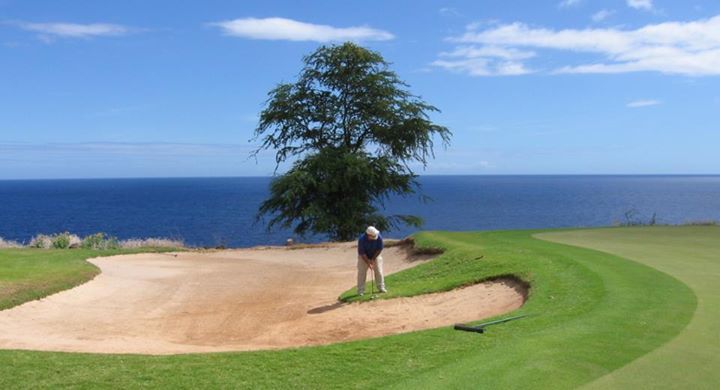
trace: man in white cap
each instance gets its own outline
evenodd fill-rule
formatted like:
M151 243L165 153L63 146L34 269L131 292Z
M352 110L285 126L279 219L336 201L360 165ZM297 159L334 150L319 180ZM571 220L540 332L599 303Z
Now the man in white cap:
M361 235L358 241L358 261L357 266L358 270L357 281L357 291L358 295L363 296L365 287L367 271L369 267L374 273L379 292L384 293L387 291L384 283L384 277L382 269L383 263L383 259L381 253L384 247L382 238L379 231L374 226L369 226L364 234Z

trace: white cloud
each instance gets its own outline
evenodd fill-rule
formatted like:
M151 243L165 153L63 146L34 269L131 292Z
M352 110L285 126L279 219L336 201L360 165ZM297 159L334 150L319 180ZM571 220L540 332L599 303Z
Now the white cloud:
M453 51L440 53L441 56L448 57L466 57L470 58L485 57L495 57L510 60L519 60L531 58L535 56L535 53L530 51L524 51L512 48L507 48L495 46L484 46L480 47L470 46L460 46Z
M626 105L626 107L631 108L637 108L651 106L657 105L661 104L661 102L657 100L650 99L646 99L644 100L638 100L630 102Z
M636 9L648 10L652 10L653 8L653 4L652 0L627 0L626 2L629 7Z
M255 39L270 40L311 41L321 42L342 41L381 41L394 39L394 35L388 32L364 26L341 28L331 26L306 23L284 18L275 17L262 19L254 18L244 18L214 23L210 25L220 27L226 35Z
M567 8L577 6L584 0L563 0L558 3L558 7L563 8Z
M455 8L447 7L442 7L444 8L440 8L438 12L443 16L461 16L460 12Z
M522 63L513 61L496 61L486 58L468 58L470 59L451 60L435 60L431 65L454 71L469 74L473 76L510 76L528 74L534 71L526 69Z
M534 52L494 46L484 46L480 47L470 46L459 46L454 51L440 53L441 57L446 58L434 61L432 65L450 70L469 74L475 76L501 76L520 75L533 72L525 67L520 61L536 56Z
M473 56L475 50L484 51L488 46L499 53L533 53L533 56L511 58L516 69L528 69L522 62L532 57L540 57L552 50L594 56L588 63L577 65L560 65L550 73L618 73L648 71L696 76L711 75L720 75L720 15L711 18L688 22L668 22L648 25L634 30L625 30L614 28L600 28L556 30L547 28L535 28L522 23L505 24L483 30L469 29L461 36L447 39L460 44L453 53L459 53L454 58L437 60L435 65L450 69L461 70L477 75L504 74L490 70L484 73L481 58L492 65L492 59L507 59L499 55ZM475 66L468 65L468 60L474 60ZM522 74L530 72L526 71L505 74ZM470 71L478 68L477 62L481 71ZM442 58L449 53L441 53ZM541 54L536 52L545 49Z
M99 23L86 24L66 23L38 23L16 22L11 23L22 29L28 31L36 32L42 35L47 36L70 38L86 38L102 36L121 36L130 33L131 29L125 26L113 24Z
M593 14L591 17L594 22L599 22L603 21L614 14L615 12L616 11L612 10L603 9Z

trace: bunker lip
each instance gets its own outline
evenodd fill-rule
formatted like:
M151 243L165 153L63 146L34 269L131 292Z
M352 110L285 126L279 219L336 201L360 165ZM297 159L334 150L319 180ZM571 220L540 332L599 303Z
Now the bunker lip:
M406 298L387 299L358 303L341 303L336 300L337 294L352 285L355 278L356 249L350 242L297 249L273 247L217 251L127 255L90 259L103 272L86 284L0 312L0 348L73 352L151 354L156 355L273 349L320 345L377 337L479 320L512 311L522 306L527 296L527 285L509 276L449 291ZM419 255L402 245L386 248L384 254L386 275L430 260L431 255Z

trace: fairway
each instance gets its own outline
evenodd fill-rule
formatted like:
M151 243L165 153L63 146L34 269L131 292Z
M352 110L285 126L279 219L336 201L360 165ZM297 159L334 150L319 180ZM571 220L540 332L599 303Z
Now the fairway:
M690 287L697 298L697 308L688 326L673 340L626 366L590 384L589 388L599 389L616 388L716 388L720 382L720 306L720 227L685 226L681 227L640 227L629 229L599 229L537 234L537 238L590 248L618 255L650 266L677 278ZM656 289L651 288L646 292L653 295Z
M536 239L541 232L543 238L586 234L589 241L598 233L598 242L608 242L602 235L610 233L625 237L628 244L637 243L636 252L643 253L645 240L650 250L679 254L683 261L712 263L718 246L703 246L704 240L718 239L717 227L682 227L678 228L634 228L561 231L425 232L415 235L418 246L445 249L436 259L390 275L386 280L392 290L381 299L388 300L450 290L483 281L511 276L531 285L527 304L509 315L530 314L526 318L490 327L484 335L455 331L449 326L403 334L318 346L280 350L157 356L44 352L0 350L0 386L23 385L29 387L75 386L80 388L149 386L169 388L227 387L275 388L283 387L312 388L575 388L588 384L604 388L626 380L665 374L656 382L672 387L673 379L689 388L705 388L717 378L694 364L654 357L684 339L704 343L707 348L686 342L676 345L678 350L693 346L687 353L697 353L695 357L712 363L718 348L709 332L705 341L692 333L700 325L712 331L712 317L696 325L699 314L710 305L694 284L669 271L686 266L675 264L677 256L664 257L669 268L661 270L629 259L636 254L613 254ZM11 291L16 275L23 275L22 286L44 286L47 280L56 279L58 270L85 268L78 259L90 257L91 253L26 250L0 251L0 261L14 272L0 274L5 291ZM33 264L42 262L47 253L58 261L47 271ZM343 300L353 300L352 280L347 282ZM717 276L717 268L702 268L704 273ZM359 302L359 307L372 307L366 302ZM683 366L675 373L668 367ZM20 271L33 266L33 272ZM706 285L708 292L717 287ZM646 383L655 384L650 377Z

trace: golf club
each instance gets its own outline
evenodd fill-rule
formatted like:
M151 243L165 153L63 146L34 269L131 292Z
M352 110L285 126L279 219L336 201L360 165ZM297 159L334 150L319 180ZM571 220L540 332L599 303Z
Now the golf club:
M370 299L376 299L376 296L374 292L374 280L375 280L374 276L375 272L374 273L374 268L370 267L371 275L372 273L371 291L371 295Z

